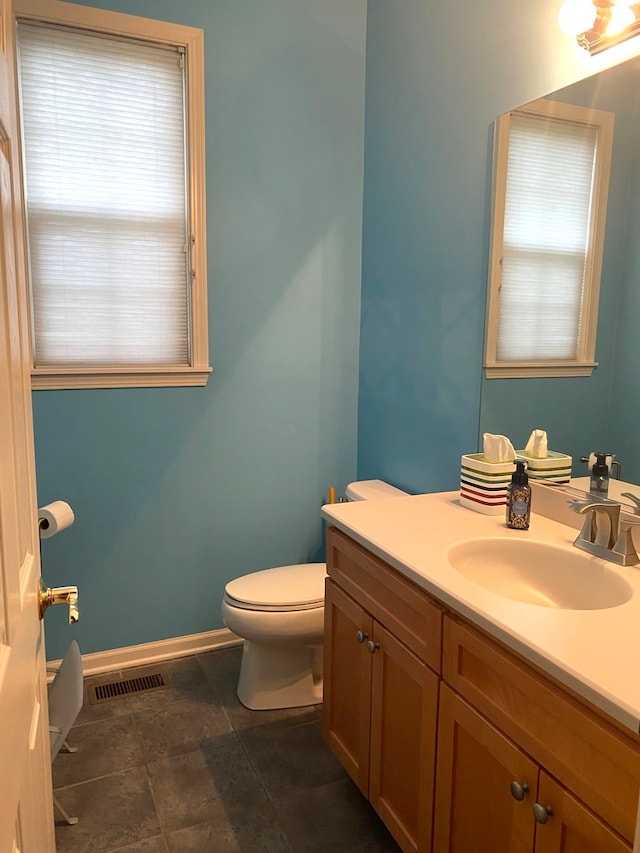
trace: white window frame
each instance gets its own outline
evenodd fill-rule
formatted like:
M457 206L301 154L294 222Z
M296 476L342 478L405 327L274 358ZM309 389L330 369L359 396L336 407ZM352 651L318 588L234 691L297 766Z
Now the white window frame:
M45 389L184 386L206 386L210 372L208 342L205 181L205 142L204 35L203 30L130 15L90 8L56 0L13 0L14 23L20 20L32 20L174 46L184 51L186 70L185 96L187 137L187 165L190 225L192 237L191 255L190 312L190 365L132 366L109 365L104 367L93 365L32 367L32 389Z
M496 119L494 150L494 183L485 340L484 372L486 378L513 378L563 376L590 376L597 365L595 354L599 296L613 137L614 113L544 99L540 99ZM575 358L566 360L512 361L499 360L497 356L498 321L501 280L510 125L512 115L522 115L563 120L593 127L597 135L592 201L586 262L580 329Z

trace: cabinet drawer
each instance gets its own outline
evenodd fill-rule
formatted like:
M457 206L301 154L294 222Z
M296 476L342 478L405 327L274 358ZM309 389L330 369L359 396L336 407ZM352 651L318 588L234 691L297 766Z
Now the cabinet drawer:
M553 775L628 840L633 839L640 786L640 744L583 706L553 683L473 629L446 617L444 621L443 676L447 682Z
M327 532L327 570L329 575L373 616L434 670L439 673L441 656L442 610L427 594L388 565L332 526Z

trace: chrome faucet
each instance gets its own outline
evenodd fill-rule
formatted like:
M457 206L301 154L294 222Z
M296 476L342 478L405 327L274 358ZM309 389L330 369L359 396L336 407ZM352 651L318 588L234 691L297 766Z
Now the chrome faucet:
M572 510L586 516L581 530L574 542L575 546L593 555L623 566L638 565L640 559L633 541L631 531L632 523L621 521L620 515L621 507L619 503L607 499L588 496L587 498L571 501L569 505Z

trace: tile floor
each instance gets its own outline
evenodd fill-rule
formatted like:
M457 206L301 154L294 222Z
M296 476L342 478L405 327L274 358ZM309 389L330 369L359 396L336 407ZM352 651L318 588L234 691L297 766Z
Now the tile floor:
M75 753L60 752L53 765L54 790L63 808L80 819L77 825L67 826L56 813L57 853L298 853L396 853L400 849L321 739L321 707L262 712L247 711L234 695L242 649L235 647L168 662L172 685L165 690L91 706L87 700L68 739L79 750ZM126 670L127 675L145 670Z

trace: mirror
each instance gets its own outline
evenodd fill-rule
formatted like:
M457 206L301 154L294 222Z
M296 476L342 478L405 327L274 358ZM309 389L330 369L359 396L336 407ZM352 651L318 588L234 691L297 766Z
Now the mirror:
M589 469L578 460L593 451L614 454L621 464L621 480L640 486L640 290L640 235L636 226L640 219L640 56L546 96L552 99L613 112L615 116L613 155L607 210L596 349L598 366L590 377L506 379L482 379L480 414L480 449L483 431L508 435L517 449L524 447L531 431L536 428L547 430L549 449L570 454L573 458L572 478L586 477Z

